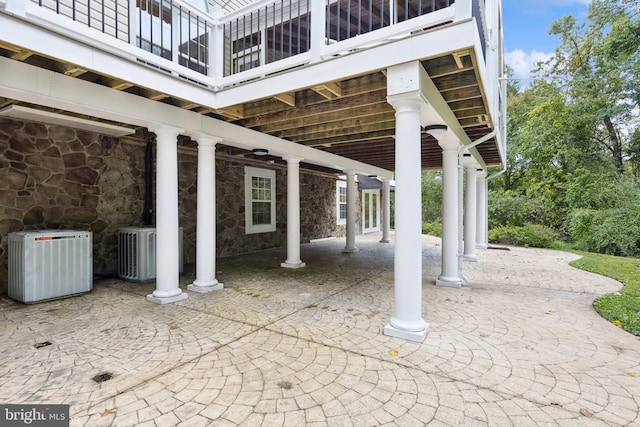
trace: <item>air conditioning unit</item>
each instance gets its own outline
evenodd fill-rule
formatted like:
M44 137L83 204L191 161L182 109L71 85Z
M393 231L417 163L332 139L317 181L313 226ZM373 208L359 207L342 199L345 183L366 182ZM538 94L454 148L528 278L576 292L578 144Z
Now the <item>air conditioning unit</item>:
M125 227L118 230L118 277L125 280L136 282L144 282L156 279L156 228L149 226L133 226L131 227ZM183 253L182 255L183 228L179 227L179 272L183 273Z
M49 300L92 291L93 282L92 232L87 231L58 230L44 230L40 231L26 231L9 233L8 297L24 303L31 303Z

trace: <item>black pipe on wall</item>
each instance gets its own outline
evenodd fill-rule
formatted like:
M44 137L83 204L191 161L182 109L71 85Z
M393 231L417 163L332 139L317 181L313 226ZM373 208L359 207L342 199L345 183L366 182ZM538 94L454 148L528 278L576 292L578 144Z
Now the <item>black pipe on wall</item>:
M153 139L148 139L145 152L145 189L144 204L143 221L144 225L149 226L153 225L153 220L154 216L153 209L153 177L154 173L153 156Z

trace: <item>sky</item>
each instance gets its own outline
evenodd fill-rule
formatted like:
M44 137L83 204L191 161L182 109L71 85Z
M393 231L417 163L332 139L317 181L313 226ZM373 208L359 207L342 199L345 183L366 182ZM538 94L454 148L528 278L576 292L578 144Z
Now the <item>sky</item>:
M521 86L525 86L529 84L530 72L534 67L536 62L549 59L557 46L557 37L548 34L548 30L551 23L562 16L571 14L576 17L578 21L583 21L586 17L590 0L502 0L505 52L506 63L514 69L514 77L522 79Z

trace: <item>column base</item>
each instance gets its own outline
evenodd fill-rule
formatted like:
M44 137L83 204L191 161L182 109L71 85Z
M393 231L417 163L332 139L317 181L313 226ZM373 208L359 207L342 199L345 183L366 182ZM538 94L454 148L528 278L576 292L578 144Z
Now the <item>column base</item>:
M478 260L477 255L464 255L463 258L464 261L471 262L477 262Z
M488 245L486 244L476 244L476 249L488 249Z
M281 262L281 267L286 268L293 269L297 269L302 268L306 266L306 263L301 261L297 262L290 262L286 261L282 263Z
M410 341L422 343L426 338L427 335L430 330L430 326L427 322L424 329L419 331L409 331L401 330L395 327L388 323L384 328L384 335L395 337L403 339Z
M460 278L456 277L448 277L440 276L435 282L437 286L451 287L456 288L460 288L462 285L462 281Z
M345 253L354 253L359 251L360 250L356 247L351 248L345 247L342 252Z
M165 297L159 297L152 294L147 295L146 300L160 305L177 302L184 300L188 298L187 294L181 291L179 294L173 296Z
M382 239L381 238L380 243L390 243L390 239Z
M223 289L223 284L214 279L212 281L204 283L200 283L196 280L194 283L187 286L187 290L198 293L206 293Z

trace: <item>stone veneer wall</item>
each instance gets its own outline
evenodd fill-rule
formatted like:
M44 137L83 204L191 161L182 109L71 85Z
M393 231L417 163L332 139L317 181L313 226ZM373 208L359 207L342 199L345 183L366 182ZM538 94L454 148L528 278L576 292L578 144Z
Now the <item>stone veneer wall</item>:
M0 292L7 292L8 233L23 230L65 229L88 230L93 232L93 246L94 274L99 275L110 275L117 271L117 229L125 225L140 224L144 202L144 147L120 143L118 139L83 131L37 123L0 119Z
M89 230L93 232L94 274L99 275L117 274L117 230L124 226L141 225L144 202L144 145L127 143L119 139L63 127L0 118L0 294L7 290L8 233L24 230L63 229ZM286 246L286 168L258 163L252 166L276 169L277 211L277 232L246 235L244 231L244 163L232 159L218 158L216 162L217 234L217 255L224 256ZM301 243L311 239L341 235L341 230L335 226L335 179L327 176L301 173ZM178 152L179 182L179 221L184 230L183 252L185 263L195 263L195 247L197 192L197 157L195 151L182 149Z

